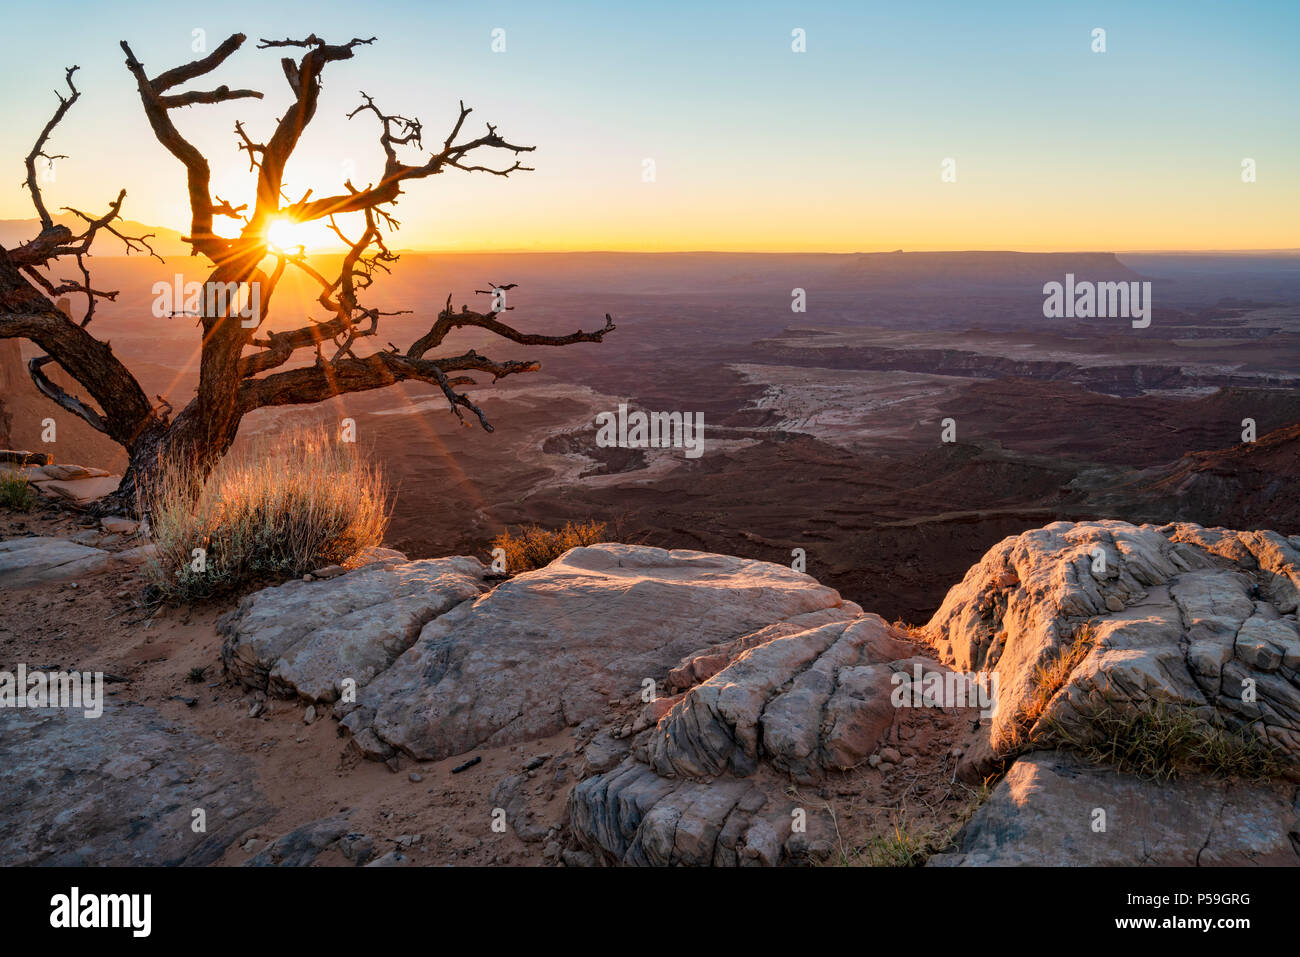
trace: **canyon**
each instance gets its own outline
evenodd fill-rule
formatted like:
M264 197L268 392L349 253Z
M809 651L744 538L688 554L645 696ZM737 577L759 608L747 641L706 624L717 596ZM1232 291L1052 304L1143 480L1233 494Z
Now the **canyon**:
M261 410L245 419L242 436L251 441L299 424L355 422L358 441L398 488L390 543L413 557L481 555L504 526L606 520L623 541L717 552L788 564L793 549L804 549L811 574L887 617L921 621L936 609L947 586L999 538L1049 520L1107 518L1294 529L1300 347L1300 268L1294 255L1191 256L1085 253L868 253L862 254L406 254L375 292L379 308L414 310L384 319L386 338L407 342L425 330L447 296L468 302L481 274L509 277L515 316L526 331L560 333L609 311L620 325L608 342L548 351L514 346L466 330L451 346L542 361L541 371L473 391L497 431L462 430L430 387L405 384L309 406ZM139 376L146 391L181 407L195 388L196 329L183 319L156 319L147 308L153 283L191 265L97 258L105 286L123 289L117 302L102 303L95 327ZM120 450L34 393L21 367L33 350L0 342L0 446L41 449L41 422L58 421L57 459L121 472ZM1151 327L1042 318L1042 284L1068 272L1100 281L1153 282ZM692 459L673 449L601 447L597 416L624 405L647 414L679 412L704 419L706 454ZM277 293L277 320L288 328L312 312L312 288L290 275ZM941 442L940 421L954 420L957 442ZM806 292L806 313L790 311L795 287ZM1247 418L1259 439L1241 441Z
M619 322L608 342L543 353L466 333L455 347L542 361L541 371L473 392L497 430L460 429L431 388L407 385L247 417L240 441L267 439L297 425L349 426L396 489L386 551L347 573L258 589L233 602L160 609L141 601L146 546L125 518L96 524L72 498L43 498L36 514L0 517L0 663L105 673L104 721L15 711L4 714L4 863L158 863L269 866L437 863L777 865L878 863L879 842L900 826L930 836L932 864L1295 864L1300 566L1300 273L1294 256L1180 257L1099 254L904 253L836 255L407 254L382 292L394 342L417 337L451 292L466 299L477 274L508 277L521 329L558 334L607 311ZM1124 720L1163 707L1251 739L1276 762L1263 777L1187 773L1170 782L1096 762L1096 695ZM120 450L37 394L25 372L30 346L0 342L0 446L48 453L40 485L105 482L124 465ZM99 274L124 290L94 321L149 391L181 407L195 389L196 329L148 311L157 264L105 258ZM1042 318L1042 283L1067 272L1111 282L1153 282L1151 325ZM505 580L488 572L490 541L506 526L604 520L609 540ZM702 453L600 441L600 417L619 409L704 422ZM961 672L997 675L997 708L893 707L898 684ZM289 283L276 294L287 327L311 312L310 287ZM41 796L72 774L79 783L57 827ZM1043 689L1038 675L1068 654L1060 687ZM1107 831L1075 813L1084 800L1107 812ZM208 831L189 831L184 810L206 808ZM806 312L791 312L791 289L803 289Z

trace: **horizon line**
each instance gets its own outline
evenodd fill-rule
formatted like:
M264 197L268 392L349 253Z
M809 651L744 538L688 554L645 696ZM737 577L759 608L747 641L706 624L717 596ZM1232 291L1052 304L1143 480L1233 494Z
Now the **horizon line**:
M847 250L663 249L619 249L581 248L577 249L499 248L397 247L392 252L401 255L422 254L445 255L666 255L828 256L893 255L983 253L1004 253L1026 255L1289 255L1300 256L1300 247L1260 248L1205 248L1185 249L1163 248L1135 249L1052 249L964 248L938 249ZM346 246L307 249L307 254L331 255L346 253ZM95 253L97 259L130 259L143 258L138 254L109 254Z

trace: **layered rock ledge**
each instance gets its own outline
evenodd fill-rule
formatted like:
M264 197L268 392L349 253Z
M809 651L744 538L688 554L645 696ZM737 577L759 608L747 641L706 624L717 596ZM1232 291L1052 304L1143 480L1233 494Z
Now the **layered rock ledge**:
M955 669L996 671L1000 681L997 707L982 748L971 750L967 771L978 778L1007 741L1036 738L1052 727L1078 741L1089 740L1092 718L1099 701L1120 714L1159 706L1190 711L1207 722L1252 737L1293 766L1300 767L1300 635L1295 617L1300 594L1300 540L1268 531L1243 532L1183 523L1158 526L1109 521L1074 524L1061 522L1005 539L986 554L949 593L926 629L939 652ZM1028 706L1041 689L1041 670L1079 644L1078 661L1040 711Z
M294 582L250 596L220 622L225 666L245 686L327 707L366 758L437 760L575 729L584 758L568 799L568 856L594 864L776 865L822 859L837 838L826 804L797 796L799 787L820 788L879 756L899 714L890 694L921 670L995 673L999 695L961 769L976 780L1001 757L1015 763L941 863L1298 863L1294 787L1279 780L1252 784L1202 777L1163 785L1083 764L1074 756L1033 745L1051 727L1086 742L1099 695L1117 711L1170 707L1257 741L1291 769L1300 766L1299 540L1267 532L1096 522L1058 523L1010 537L991 549L951 592L924 631L930 650L808 576L782 566L705 553L611 544L573 549L548 566L496 585L474 558L387 562L323 581ZM517 823L527 818L519 776L501 781L490 796ZM1111 838L1087 843L1093 810L1110 808ZM1152 815L1190 801L1184 832ZM1220 822L1223 807L1255 808L1231 827ZM613 704L641 702L609 724ZM1044 674L1055 665L1057 685L1043 689Z

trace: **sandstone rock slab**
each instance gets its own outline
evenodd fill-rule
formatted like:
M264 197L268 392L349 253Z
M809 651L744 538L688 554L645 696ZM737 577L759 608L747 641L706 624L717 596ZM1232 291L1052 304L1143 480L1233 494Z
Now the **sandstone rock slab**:
M28 537L0 542L0 587L23 587L48 582L68 580L97 571L107 566L111 558L110 553L65 539L52 537Z
M346 679L362 688L410 647L424 625L450 609L481 594L487 587L482 580L487 569L473 557L459 557L403 563L373 563L335 578L312 582L292 581L243 598L237 608L218 619L218 631L223 637L222 660L229 673L246 686L282 697L298 697L313 703L336 701Z
M834 824L825 808L798 803L790 797L790 781L815 783L863 763L878 747L899 714L891 697L896 673L913 664L916 649L876 615L861 615L837 621L815 611L734 639L728 652L707 648L672 671L678 680L710 675L684 693L653 726L636 737L630 755L608 772L595 763L570 796L569 821L572 838L598 863L631 865L744 866L806 863L824 858L833 847ZM717 658L729 653L732 659L719 669ZM793 826L797 811L806 827Z
M121 476L103 476L101 477L87 477L65 480L31 481L38 490L76 504L83 505L95 501L116 490L120 484ZM45 470L52 467L45 465Z
M931 858L931 866L1300 866L1300 811L1292 786L1242 783L1200 777L1161 783L1086 765L1060 752L1039 752L1020 758L959 836L960 849Z
M337 844L348 835L347 813L309 822L281 836L243 864L247 867L309 867L321 853Z
M1107 521L1072 524L1061 522L1007 538L990 550L948 594L926 629L943 658L959 670L994 670L999 678L998 700L986 741L968 754L967 777L980 777L985 763L1018 734L1035 738L1052 727L1063 728L1074 739L1088 739L1091 714L1099 701L1125 712L1146 709L1154 704L1193 711L1198 718L1255 736L1300 769L1300 637L1295 616L1300 587L1300 554L1291 540L1274 532L1207 529L1186 522L1157 527ZM1079 659L1040 712L1027 706L1040 690L1041 671L1081 642Z
M821 612L847 620L860 610L811 578L783 566L699 552L606 544L570 550L546 567L508 580L475 602L463 604L425 625L414 645L366 687L342 723L357 735L369 729L382 743L420 760L437 760L485 745L499 745L544 737L601 712L609 696L637 693L645 680L661 681L689 653L800 615Z
M270 818L272 811L251 783L255 775L250 760L172 724L148 707L107 701L101 717L87 720L80 711L63 709L5 709L0 712L0 866L36 865L99 866L154 865L202 865L214 863L241 834ZM195 809L204 811L207 832L195 833L191 826Z
M73 481L85 479L107 477L110 473L102 469L72 464L46 464L41 467L41 472L45 478L62 481Z

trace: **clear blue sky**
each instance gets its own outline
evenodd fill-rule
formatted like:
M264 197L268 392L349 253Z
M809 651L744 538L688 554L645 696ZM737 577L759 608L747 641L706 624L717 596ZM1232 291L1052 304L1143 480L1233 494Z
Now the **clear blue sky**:
M129 217L179 227L185 219L182 173L149 133L116 42L127 38L151 75L191 58L192 30L205 30L209 50L233 31L249 34L249 43L210 81L262 89L265 101L188 109L179 124L212 159L218 194L233 199L252 192L246 164L234 150L234 119L246 118L251 132L267 131L286 101L278 51L255 51L256 38L379 36L352 61L328 67L321 114L290 177L290 188L336 189L348 169L359 184L380 161L371 124L343 119L363 88L388 110L421 116L431 142L439 142L460 98L513 139L537 145L535 172L506 180L454 174L411 187L399 210L404 244L441 248L1260 248L1300 245L1300 3L713 3L284 3L231 0L217 5L69 2L11 8L1 43L0 72L7 95L0 144L12 172L0 188L0 218L31 215L20 188L21 158L52 109L65 64L78 63L84 96L52 145L72 158L58 165L51 201L98 207L125 185ZM1242 185L1239 164L1248 156L1258 163L1258 182ZM1090 51L1092 28L1107 30L1107 53ZM791 29L807 31L807 53L791 52ZM940 163L955 158L957 182L940 182ZM491 52L491 30L506 29L506 53ZM655 160L656 182L641 181L645 158Z

